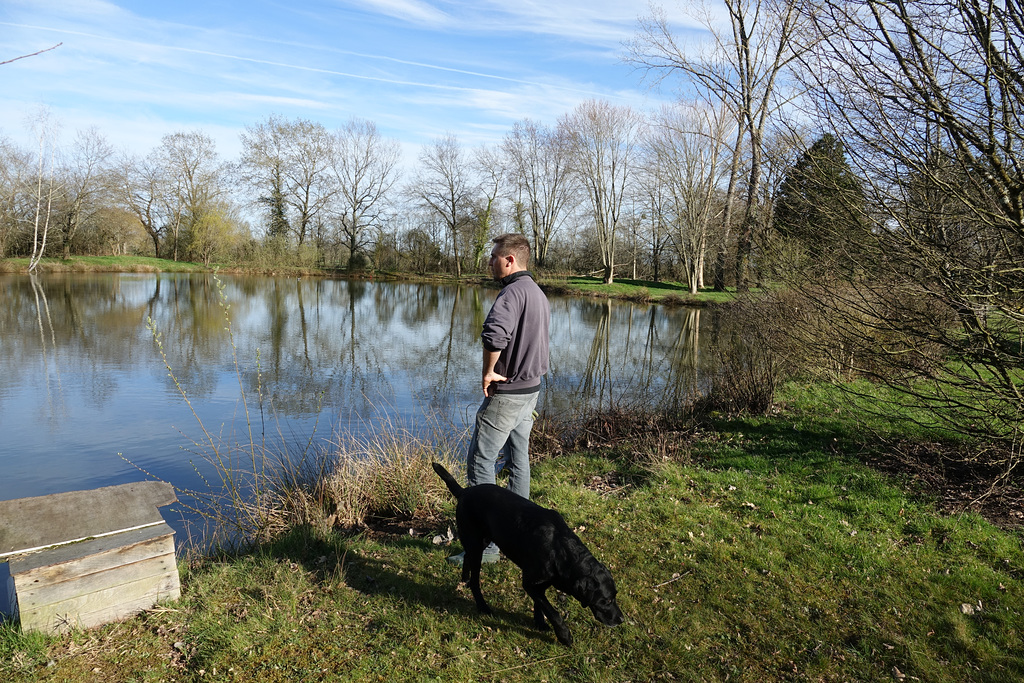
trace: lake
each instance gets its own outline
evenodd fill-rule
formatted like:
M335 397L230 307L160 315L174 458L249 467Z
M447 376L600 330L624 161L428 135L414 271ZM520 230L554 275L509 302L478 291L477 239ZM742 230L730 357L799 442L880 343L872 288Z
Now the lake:
M0 276L0 500L136 481L151 475L185 488L202 487L193 441L203 441L203 428L225 442L248 442L250 427L256 438L279 444L327 443L338 433L360 434L386 423L414 430L468 424L480 401L480 327L498 290L479 287L314 278L156 274L50 274ZM538 410L550 414L572 413L586 407L682 400L698 391L712 355L704 350L713 331L713 312L583 298L551 297L551 371L544 380ZM173 527L182 525L164 510Z

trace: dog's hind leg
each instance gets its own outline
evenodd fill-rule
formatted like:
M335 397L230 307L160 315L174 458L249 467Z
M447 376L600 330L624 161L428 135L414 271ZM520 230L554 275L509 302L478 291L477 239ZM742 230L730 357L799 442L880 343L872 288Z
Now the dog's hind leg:
M552 627L559 642L566 646L571 646L573 642L571 633L564 621L548 600L546 596L546 587L536 586L524 586L527 593L534 601L534 615L535 623L543 630L547 630L543 623L545 616Z

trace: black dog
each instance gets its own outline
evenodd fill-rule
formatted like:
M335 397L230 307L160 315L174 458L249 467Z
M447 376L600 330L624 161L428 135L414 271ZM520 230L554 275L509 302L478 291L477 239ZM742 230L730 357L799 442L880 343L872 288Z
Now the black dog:
M437 462L433 467L457 500L456 522L465 553L461 580L468 581L479 611L485 614L492 613L481 593L479 579L483 549L493 540L503 554L522 569L524 590L534 600L534 622L539 629L547 630L546 617L560 642L567 646L572 644L572 636L564 621L545 596L546 589L551 586L574 597L585 607L589 607L598 621L609 626L616 626L624 620L616 601L616 588L612 576L569 528L559 513L542 507L504 488L489 484L464 488Z

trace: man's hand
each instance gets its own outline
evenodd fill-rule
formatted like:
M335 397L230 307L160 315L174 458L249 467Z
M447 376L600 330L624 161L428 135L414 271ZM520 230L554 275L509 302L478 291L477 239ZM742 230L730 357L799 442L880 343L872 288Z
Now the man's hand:
M490 351L484 348L483 353L482 380L482 386L485 397L493 396L494 392L494 383L507 381L508 378L499 374L494 370L500 355L500 351Z
M482 384L485 397L493 396L494 392L494 383L507 381L507 377L501 375L491 370L483 375Z

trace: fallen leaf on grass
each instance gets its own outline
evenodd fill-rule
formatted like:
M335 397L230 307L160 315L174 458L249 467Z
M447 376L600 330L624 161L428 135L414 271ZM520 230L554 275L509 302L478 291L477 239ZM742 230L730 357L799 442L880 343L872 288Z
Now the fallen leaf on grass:
M438 535L434 536L432 541L434 545L447 545L451 544L454 539L454 535L452 531L451 527L448 527L446 534Z

